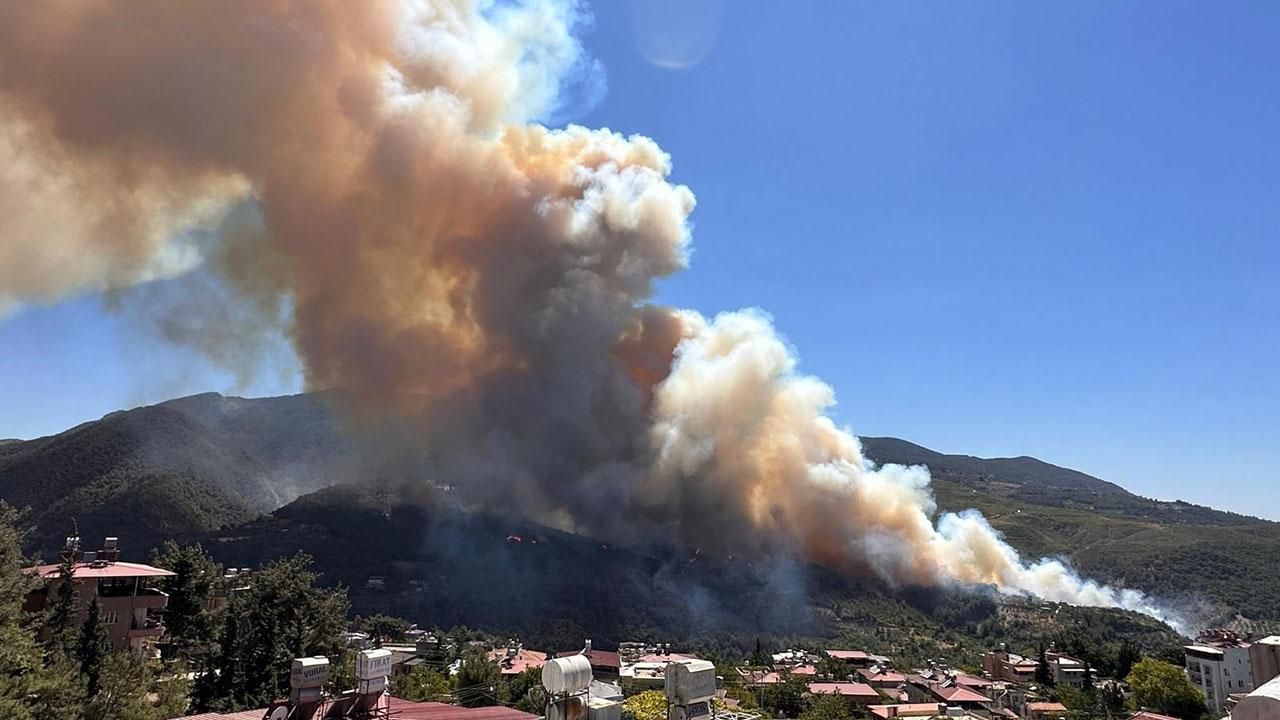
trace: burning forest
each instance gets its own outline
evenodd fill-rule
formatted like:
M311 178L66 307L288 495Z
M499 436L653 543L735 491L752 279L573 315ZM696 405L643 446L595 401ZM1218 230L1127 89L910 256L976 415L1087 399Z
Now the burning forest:
M618 543L658 528L709 554L790 553L842 573L874 575L894 585L980 585L1072 604L1126 608L1166 618L1150 597L1083 579L1057 559L1023 560L977 512L937 515L926 467L872 466L854 435L829 416L834 389L797 371L797 358L763 311L750 309L711 317L653 303L656 283L688 265L694 192L671 180L672 160L652 139L597 129L543 125L597 68L578 40L585 9L554 0L491 4L467 0L337 2L140 0L128 3L78 2L0 5L0 308L176 278L215 277L218 293L195 292L146 310L169 340L191 343L228 368L250 367L269 336L287 337L311 388L342 388L358 399L355 416L390 412L409 419L430 455L433 478L479 506L511 507L536 522Z

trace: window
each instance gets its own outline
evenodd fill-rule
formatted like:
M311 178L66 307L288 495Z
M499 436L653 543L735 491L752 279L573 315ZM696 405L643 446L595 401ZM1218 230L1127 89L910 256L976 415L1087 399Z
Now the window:
M118 611L104 611L102 623L109 625L114 625L119 623L119 615Z

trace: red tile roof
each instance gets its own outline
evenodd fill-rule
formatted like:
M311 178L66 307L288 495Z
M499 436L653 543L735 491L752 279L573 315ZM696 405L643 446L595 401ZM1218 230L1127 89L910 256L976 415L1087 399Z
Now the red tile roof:
M869 655L865 651L857 650L826 650L826 654L834 659L847 660L860 660L869 659Z
M810 683L808 687L809 691L814 694L835 694L841 696L875 700L879 700L879 695L874 688L866 684L854 682L825 682L823 683Z
M438 702L414 702L388 696L383 696L387 700L379 705L389 709L390 716L396 720L532 720L538 716L501 706L474 708L465 708ZM261 709L222 714L216 713L207 713L185 716L173 720L262 720L267 709ZM317 720L321 717L318 712Z
M73 565L73 573L75 578L115 578L138 577L161 577L174 576L174 573L164 569L143 564L124 562L98 563L90 563L80 562ZM36 574L43 578L56 578L59 573L59 564L35 566L23 570L28 574Z
M955 683L962 686L973 688L984 688L989 687L995 683L991 680L963 673L956 673L954 677Z
M867 708L878 717L887 719L894 716L901 717L929 717L939 714L942 706L938 703L916 703L912 704L880 705L872 705Z
M888 671L873 674L865 671L861 673L864 679L869 683L879 683L889 685L895 685L900 684L906 681L906 676L900 673Z
M557 654L557 657L566 657L581 654L586 654L593 667L620 668L621 664L620 655L616 652L592 649L589 653L582 653L579 651L568 651Z
M522 649L518 651L516 655L508 660L506 648L499 648L488 653L488 659L499 663L501 674L506 675L518 674L529 669L540 668L545 664L547 656L545 652Z
M985 703L992 702L990 698L963 687L933 687L930 688L934 695L950 703Z
M1028 713L1057 713L1066 712L1067 708L1061 702L1027 702L1026 707Z

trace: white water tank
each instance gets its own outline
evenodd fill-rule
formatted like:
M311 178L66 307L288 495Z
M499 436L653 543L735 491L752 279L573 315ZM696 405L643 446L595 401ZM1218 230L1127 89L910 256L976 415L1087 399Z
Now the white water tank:
M323 655L295 659L292 664L290 678L290 687L295 690L307 688L319 688L324 686L328 679L329 669L329 659Z
M392 658L392 652L386 649L361 650L357 658L357 678L361 680L371 680L389 675L391 670Z
M1231 713L1230 720L1277 720L1280 716L1280 676L1266 683L1252 692L1238 703Z
M552 695L576 693L587 689L592 679L592 671L590 662L584 655L573 655L552 660L545 663L542 669L542 680L544 688Z
M697 702L710 700L716 694L716 682L715 667L711 662L703 660L682 660L668 663L665 669L665 687L668 700L675 705L689 705Z

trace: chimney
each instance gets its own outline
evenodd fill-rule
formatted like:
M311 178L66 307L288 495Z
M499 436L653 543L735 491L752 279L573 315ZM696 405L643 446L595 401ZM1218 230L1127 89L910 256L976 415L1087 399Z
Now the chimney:
M583 654L587 655L591 654L592 648L592 642L590 639L586 639Z

